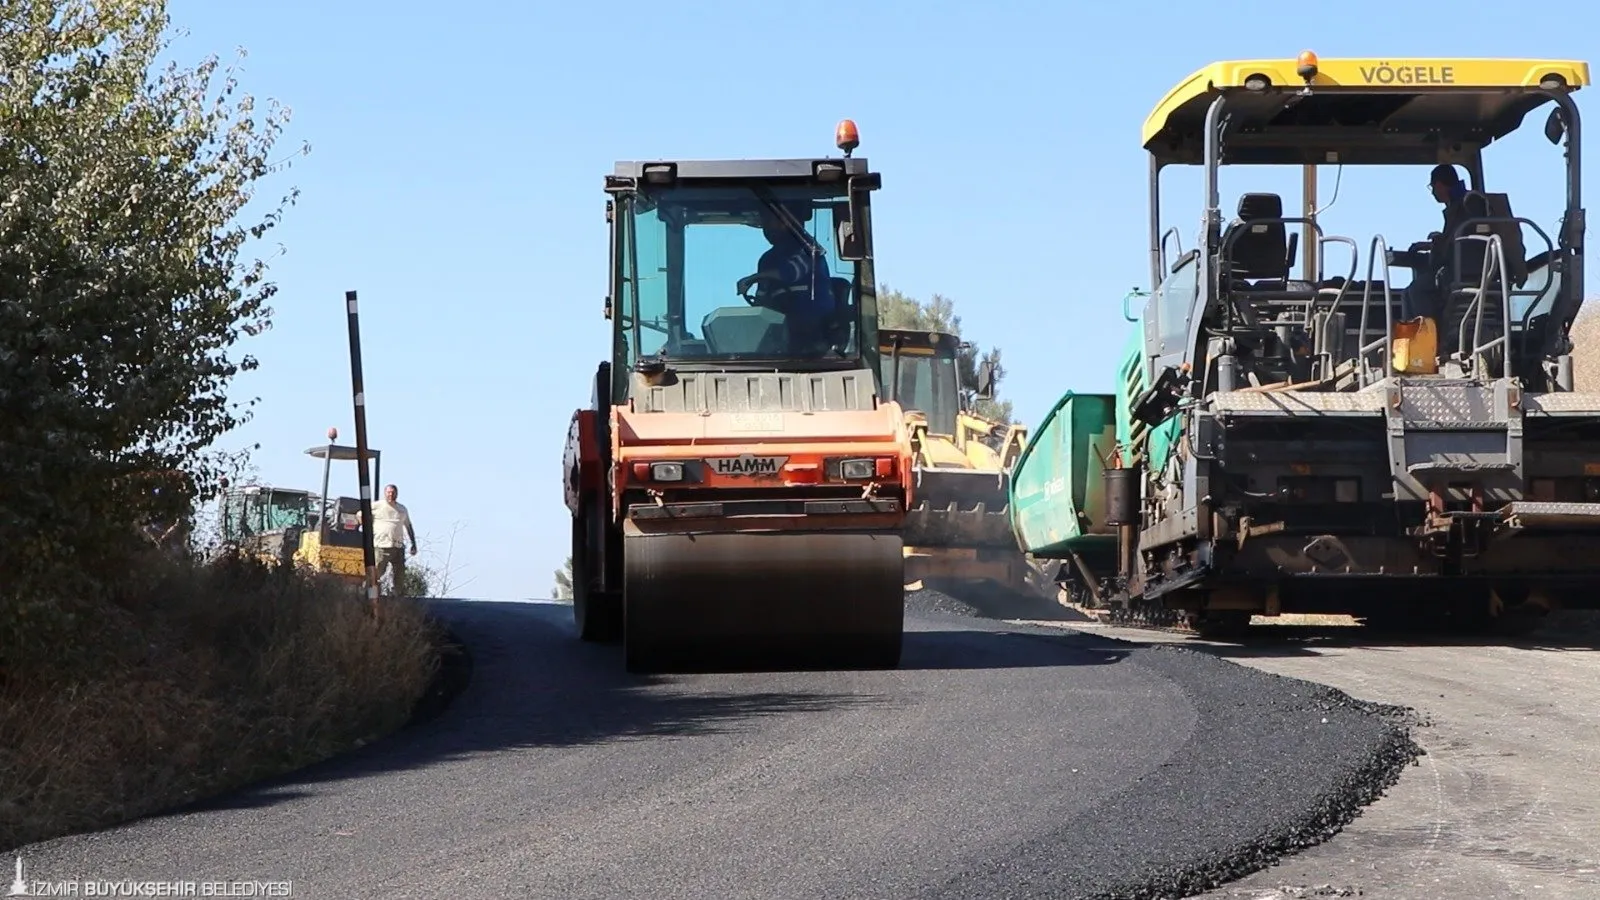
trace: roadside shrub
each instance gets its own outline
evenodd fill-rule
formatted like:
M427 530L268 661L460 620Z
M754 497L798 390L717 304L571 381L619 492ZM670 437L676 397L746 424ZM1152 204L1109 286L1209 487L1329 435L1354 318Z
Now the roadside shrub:
M57 835L105 827L295 769L390 732L405 722L436 668L438 636L416 602L387 600L378 617L371 616L360 593L334 581L235 557L204 566L151 553L143 557L114 603L97 610L96 626L77 631L97 662L89 668L60 663L8 670L0 689L0 834L0 847L8 848Z

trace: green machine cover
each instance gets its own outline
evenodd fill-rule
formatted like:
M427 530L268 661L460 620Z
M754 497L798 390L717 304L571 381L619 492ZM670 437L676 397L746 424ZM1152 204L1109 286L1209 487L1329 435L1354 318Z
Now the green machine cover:
M1014 531L1023 550L1038 558L1063 559L1072 551L1087 556L1115 555L1116 533L1105 525L1102 459L1109 459L1115 445L1117 429L1116 397L1103 394L1068 394L1062 397L1036 428L1013 469L1010 491L1010 509Z

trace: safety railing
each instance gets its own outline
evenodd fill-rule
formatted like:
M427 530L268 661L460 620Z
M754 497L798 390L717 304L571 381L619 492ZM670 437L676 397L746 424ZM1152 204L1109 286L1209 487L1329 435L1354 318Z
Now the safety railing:
M1389 251L1385 238L1380 234L1374 236L1369 245L1369 256L1362 297L1362 303L1358 337L1359 382L1363 387L1386 376L1393 356L1392 346L1394 319L1393 297L1389 285ZM1372 299L1374 267L1381 259L1383 266L1382 290L1383 294L1384 324L1381 335L1371 343L1367 343L1369 313ZM1378 375L1374 379L1374 368L1369 361L1374 350L1381 350L1380 361L1376 369Z
M1179 257L1183 254L1181 235L1177 226L1170 226L1161 236L1158 246L1161 268L1161 272L1170 272L1169 265L1170 265L1167 248L1169 238L1176 240Z
M1458 327L1456 360L1466 366L1469 360L1481 360L1485 354L1498 346L1502 348L1504 378L1514 377L1510 349L1509 335L1511 320L1511 293L1502 236L1498 234L1484 235L1466 235L1457 239L1483 241L1487 246L1476 288L1466 288L1474 293ZM1497 294L1501 308L1501 334L1486 341L1482 340L1486 295L1493 299ZM1465 350L1467 326L1469 316L1474 322L1472 350ZM1474 364L1470 370L1475 378L1482 374ZM1452 295L1458 290L1452 283ZM1495 287L1498 278L1499 288Z
M1328 290L1320 287L1324 280L1325 270L1321 264L1326 258L1324 251L1328 244L1335 243L1348 244L1351 254L1348 273L1330 301L1329 310L1336 310L1343 301L1350 284L1354 281L1359 261L1359 248L1354 239L1340 235L1318 235L1318 252L1319 270L1314 284L1317 292L1307 301L1306 322L1311 322L1318 309L1318 298Z
M1237 242L1254 226L1276 224L1284 226L1287 231L1288 225L1297 224L1308 227L1314 232L1320 249L1327 241L1319 224L1306 217L1254 217L1230 224L1218 253L1220 276L1227 277L1233 277L1233 251ZM1289 232L1285 262L1292 270L1292 256L1298 244L1298 234ZM1227 290L1233 310L1243 313L1237 291ZM1316 274L1304 273L1306 281L1314 285L1322 280L1321 265ZM1258 279L1268 281L1283 280L1286 288L1281 293L1288 295L1304 293L1287 289L1288 278L1287 273L1281 278ZM1251 290L1250 294L1258 295L1269 292ZM1254 318L1250 315L1243 315L1247 322ZM1316 291L1313 286L1311 300L1315 299ZM1217 283L1226 283L1222 278L1218 277Z
M1218 257L1225 273L1231 270L1233 247L1252 225L1275 224L1308 226L1313 233L1318 251L1316 272L1303 272L1300 281L1308 285L1310 290L1291 289L1288 284L1294 279L1258 279L1267 282L1283 280L1285 289L1278 291L1256 285L1246 291L1228 291L1231 309L1240 312L1248 322L1255 318L1253 308L1248 315L1243 307L1254 306L1252 299L1278 310L1288 309L1299 313L1299 323L1293 314L1274 320L1275 325L1299 325L1310 331L1315 328L1315 317L1325 302L1328 310L1337 310L1344 302L1354 280L1359 263L1359 247L1355 240L1346 236L1325 234L1319 224L1307 217L1260 217L1244 220L1245 228L1232 228L1223 241ZM1327 286L1326 267L1327 249L1330 244L1345 244L1350 248L1349 267L1337 288ZM1286 258L1294 252L1299 234L1291 234L1285 260L1292 267L1292 261ZM1339 362L1330 361L1328 375ZM1341 328L1339 346L1343 343L1344 333Z
M1525 297L1531 300L1527 311L1518 323L1521 327L1518 331L1526 331L1539 300L1550 287L1550 279L1554 278L1554 268L1547 268L1544 281L1538 287L1528 288L1523 281L1514 286L1512 282L1513 272L1504 263L1510 260L1505 255L1504 240L1501 236L1502 265L1500 272L1507 310L1504 328L1508 337L1506 354L1510 355L1510 335L1512 331L1514 304L1516 298ZM1543 253L1528 254L1524 247L1523 260L1542 258L1553 260L1557 256L1556 243L1538 223L1528 218L1515 216L1478 216L1466 220L1455 230L1451 240L1458 246L1467 241L1481 241L1487 243L1488 235L1464 233L1470 228L1487 223L1509 224L1520 228L1525 225L1544 243ZM1462 253L1453 254L1452 281L1449 289L1452 293L1462 288ZM1483 270L1484 264L1480 264L1479 286L1485 284Z

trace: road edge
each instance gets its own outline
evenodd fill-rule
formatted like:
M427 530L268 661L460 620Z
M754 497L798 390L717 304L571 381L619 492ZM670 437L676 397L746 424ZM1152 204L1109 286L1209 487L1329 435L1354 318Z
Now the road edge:
M1418 765L1427 752L1415 739L1416 728L1427 726L1426 717L1412 707L1363 700L1330 685L1255 668L1200 650L1162 641L1143 641L1073 627L1075 623L992 620L978 615L968 620L987 621L1015 635L1070 641L1107 649L1118 647L1131 651L1128 661L1163 671L1162 659L1176 660L1179 653L1203 667L1225 665L1246 679L1273 684L1275 692L1294 697L1300 715L1314 715L1338 709L1375 723L1378 733L1368 740L1361 760L1329 774L1320 787L1289 816L1271 824L1244 841L1225 845L1206 855L1155 864L1138 878L1109 884L1099 892L1083 895L1079 900L1171 900L1196 897L1271 868L1299 852L1321 845L1338 835L1398 783L1407 768ZM1174 681L1198 706L1221 713L1217 698L1180 680ZM1195 734L1174 753L1174 758L1192 757L1194 742L1206 739ZM1041 850L1046 857L1064 852L1058 847ZM1068 842L1058 837L1041 842L1046 846ZM1023 892L1015 897L1053 896Z
M1414 707L1364 700L1331 685L1248 666L1236 660L1172 642L1137 639L1074 627L1074 622L1045 627L1052 631L1152 653L1185 654L1212 664L1223 664L1268 681L1293 684L1297 693L1305 693L1307 704L1342 707L1379 724L1382 732L1360 764L1346 770L1313 796L1299 814L1264 831L1259 837L1188 870L1155 875L1139 885L1125 885L1083 900L1189 900L1271 868L1298 853L1331 841L1397 784L1407 768L1418 766L1427 752L1415 739L1416 729L1426 725L1425 717Z
M1314 681L1268 672L1194 649L1170 645L1142 645L1156 652L1192 654L1280 682L1289 682L1308 693L1307 703L1341 707L1379 723L1382 732L1359 765L1346 769L1312 797L1299 814L1274 825L1255 839L1188 871L1155 877L1129 891L1119 889L1089 897L1084 900L1165 900L1176 897L1193 898L1273 867L1295 854L1333 839L1397 784L1407 768L1419 765L1427 751L1414 739L1415 729L1425 723L1415 708L1359 699L1340 689Z
M436 613L431 612L426 615L436 631L436 650L438 654L438 663L425 689L414 703L410 717L402 726L386 735L384 739L391 739L409 730L441 717L470 685L475 672L475 660L465 641Z

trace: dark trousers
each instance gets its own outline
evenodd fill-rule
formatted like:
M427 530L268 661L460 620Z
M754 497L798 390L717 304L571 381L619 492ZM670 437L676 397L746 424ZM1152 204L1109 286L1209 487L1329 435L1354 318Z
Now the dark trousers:
M1424 316L1434 319L1435 323L1439 324L1443 309L1445 292L1438 284L1442 272L1423 269L1415 269L1411 283L1404 291L1401 298L1401 319L1409 319Z
M398 547L383 547L375 548L375 578L380 584L386 571L393 570L393 581L392 596L399 596L403 595L406 560L405 549L402 545Z

